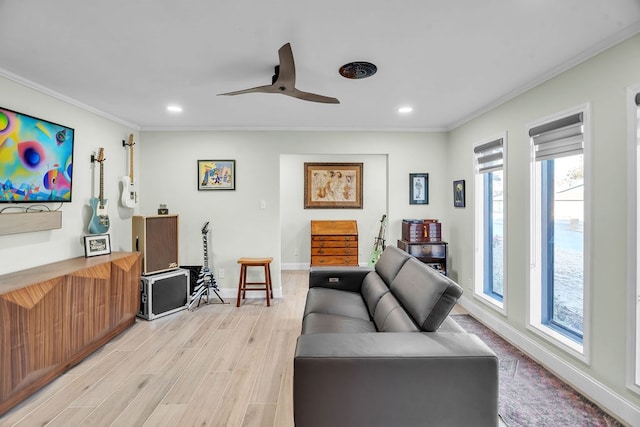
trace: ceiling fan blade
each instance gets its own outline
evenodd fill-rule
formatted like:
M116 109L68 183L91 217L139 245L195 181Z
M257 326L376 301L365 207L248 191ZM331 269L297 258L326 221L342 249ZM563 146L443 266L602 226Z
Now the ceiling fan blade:
M279 63L277 79L273 84L278 87L283 87L287 89L293 89L295 86L296 75L295 70L295 65L292 50L289 42L287 43L278 50L279 58Z
M323 103L334 104L338 104L340 103L337 98L329 97L317 94L301 91L297 89L293 89L295 90L284 93L285 94L297 98L308 101Z
M278 50L279 60L279 65L275 67L275 74L272 79L273 83L271 85L267 85L236 91L218 94L219 95L236 95L250 93L278 93L303 100L321 103L336 104L340 103L338 99L317 94L301 91L295 88L296 73L295 70L295 64L290 43L286 43Z
M216 95L220 96L230 96L248 93L280 93L273 85L265 85L262 86L241 90L224 93L218 94Z

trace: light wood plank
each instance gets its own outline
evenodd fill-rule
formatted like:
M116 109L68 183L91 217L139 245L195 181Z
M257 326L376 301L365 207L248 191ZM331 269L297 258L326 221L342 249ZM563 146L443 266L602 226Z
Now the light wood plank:
M249 404L243 422L242 427L273 427L276 408L276 404Z
M179 421L183 416L187 408L187 405L166 405L162 404L157 407L156 408L149 417L144 424L143 427L168 427L177 426Z

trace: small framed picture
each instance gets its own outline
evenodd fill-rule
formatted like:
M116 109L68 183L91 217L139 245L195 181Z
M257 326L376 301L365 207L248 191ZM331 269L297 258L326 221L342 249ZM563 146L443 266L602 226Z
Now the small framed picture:
M410 182L409 186L410 194L410 204L429 204L428 197L429 193L428 186L428 173L411 173L410 176Z
M236 190L235 179L236 173L235 160L197 160L198 186L198 190Z
M101 234L99 235L89 235L84 237L85 257L90 257L100 255L111 254L110 238L110 234Z
M454 207L465 207L465 180L457 180L453 182L453 193Z

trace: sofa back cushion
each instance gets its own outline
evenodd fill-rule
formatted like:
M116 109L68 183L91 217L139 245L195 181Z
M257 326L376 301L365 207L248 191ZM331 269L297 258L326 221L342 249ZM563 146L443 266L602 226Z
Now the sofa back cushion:
M382 296L376 306L375 312L373 317L376 327L379 332L418 332L420 330L406 312L400 303L390 291Z
M389 286L404 264L412 256L394 246L387 246L380 256L375 265L375 271L379 274L383 281Z
M391 292L400 302L421 330L428 332L436 331L447 316L463 292L462 288L456 283L413 257L406 262L391 283L390 288Z
M366 305L371 318L373 318L376 307L382 296L390 291L387 284L382 279L377 272L373 271L368 273L362 282L361 293Z

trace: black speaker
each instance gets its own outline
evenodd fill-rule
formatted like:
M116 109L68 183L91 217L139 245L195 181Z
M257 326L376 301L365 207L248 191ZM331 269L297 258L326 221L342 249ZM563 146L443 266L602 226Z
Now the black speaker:
M178 268L178 215L160 215L156 216L133 216L132 221L132 250L142 252L142 274L145 275L153 274Z

